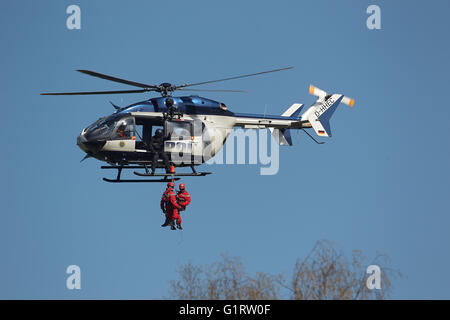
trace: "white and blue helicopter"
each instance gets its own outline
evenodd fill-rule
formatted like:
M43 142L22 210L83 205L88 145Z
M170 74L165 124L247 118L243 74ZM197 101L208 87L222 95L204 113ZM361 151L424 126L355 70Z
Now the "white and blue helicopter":
M331 138L330 119L340 102L353 107L354 100L341 94L330 94L312 85L309 88L309 93L318 97L316 101L302 113L303 104L294 103L280 116L260 114L239 113L233 112L223 103L195 95L172 97L173 91L238 92L246 92L241 90L220 90L194 89L190 87L293 69L293 67L284 68L208 81L178 85L167 83L152 85L127 80L87 70L76 70L91 76L140 88L133 90L78 92L44 93L40 95L83 95L155 92L160 93L161 97L153 98L121 108L113 104L116 111L112 114L99 119L83 130L77 139L77 144L86 154L83 160L90 157L109 163L101 169L117 169L117 177L113 179L103 178L106 182L166 182L180 179L185 176L205 176L212 172L197 172L195 168L215 155L224 145L229 134L234 127L249 129L269 129L277 142L281 145L292 145L290 129L302 130L318 143L305 129L312 128L318 136ZM151 146L154 131L159 128L163 130L164 142L164 153L168 154L172 172L156 173L148 171L154 155ZM122 169L144 170L134 171L135 175L142 177L152 177L145 179L121 179ZM175 172L174 167L190 167L193 172L183 173ZM165 165L161 159L157 162L157 168L163 168Z

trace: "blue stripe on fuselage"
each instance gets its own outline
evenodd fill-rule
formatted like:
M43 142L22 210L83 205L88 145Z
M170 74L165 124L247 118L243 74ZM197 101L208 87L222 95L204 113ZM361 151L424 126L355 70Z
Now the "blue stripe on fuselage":
M187 114L208 115L223 116L258 119L289 120L298 121L298 117L286 117L279 115L269 115L245 113L235 113L228 110L224 110L220 108L220 103L212 100L196 96L191 96L189 97L171 97L175 102L175 106L182 112ZM122 114L134 112L165 112L167 109L164 104L165 98L153 98L149 100L136 103L125 108L118 113Z

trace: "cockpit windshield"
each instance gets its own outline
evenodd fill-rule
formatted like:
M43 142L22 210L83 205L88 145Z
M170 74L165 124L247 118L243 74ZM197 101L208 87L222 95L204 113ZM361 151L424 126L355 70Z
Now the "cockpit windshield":
M86 129L86 138L90 140L111 140L132 139L135 134L135 122L133 117L119 117L111 116L109 117L102 118Z

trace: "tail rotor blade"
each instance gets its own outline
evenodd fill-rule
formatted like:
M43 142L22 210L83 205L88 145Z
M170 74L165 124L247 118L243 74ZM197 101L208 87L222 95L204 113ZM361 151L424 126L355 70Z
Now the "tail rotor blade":
M351 107L353 107L355 102L354 99L344 96L341 101L343 103Z
M318 97L324 97L328 94L325 91L312 85L310 85L309 89L309 93Z

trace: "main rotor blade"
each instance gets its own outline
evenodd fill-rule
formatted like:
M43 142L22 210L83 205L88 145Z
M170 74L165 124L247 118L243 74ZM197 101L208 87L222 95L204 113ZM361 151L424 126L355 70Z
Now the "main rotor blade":
M249 93L249 91L241 90L223 90L217 89L219 90L213 89L185 89L181 88L176 90L182 91L186 91L203 92L225 92L242 93Z
M129 90L109 91L103 91L83 92L70 92L50 93L41 93L41 95L88 95L107 94L118 94L137 93L141 93L150 91L154 91L150 89L140 89L138 90Z
M293 66L289 67L277 69L261 72L243 75L226 78L217 80L213 80L209 81L195 83L189 84L183 84L179 86L176 87L176 89L181 88L205 84L218 82L236 79L254 76L269 73L287 70L294 68L292 67Z
M96 77L107 80L125 84L138 87L145 88L151 88L156 89L157 87L153 85L150 85L136 82L107 75L88 70L77 70L77 71L91 76Z

